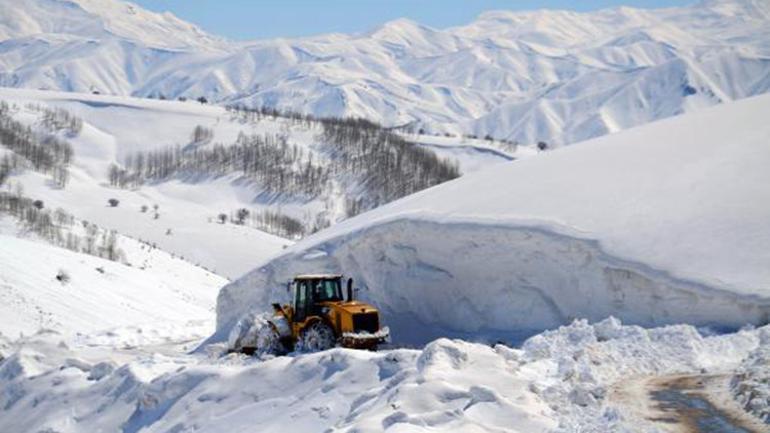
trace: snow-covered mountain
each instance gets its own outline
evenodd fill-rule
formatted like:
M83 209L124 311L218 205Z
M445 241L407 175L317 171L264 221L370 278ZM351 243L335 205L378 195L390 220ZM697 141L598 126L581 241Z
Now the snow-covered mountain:
M770 95L763 95L638 127L530 158L492 167L405 198L346 221L295 244L278 257L222 289L218 301L218 330L226 333L238 318L251 310L268 310L270 303L285 299L282 283L297 273L325 271L345 273L357 279L362 295L382 310L396 342L425 342L438 335L465 335L510 338L511 333L555 327L579 316L599 320L611 315L639 324L684 323L738 327L748 322L766 324L770 315L770 170L769 123Z
M651 10L622 7L590 13L545 10L530 12L486 12L466 26L436 30L405 19L389 22L363 35L331 34L308 38L234 42L212 36L170 14L156 14L117 0L4 0L0 1L0 85L18 87L175 98L204 96L216 101L274 107L319 115L360 116L388 125L408 125L433 131L486 135L530 144L542 141L552 144L570 143L723 102L767 92L770 87L770 2L763 0L709 0L687 7Z

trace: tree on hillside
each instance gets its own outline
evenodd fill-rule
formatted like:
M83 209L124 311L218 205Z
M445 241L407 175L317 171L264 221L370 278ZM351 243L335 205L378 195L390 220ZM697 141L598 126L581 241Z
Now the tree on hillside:
M246 208L242 208L238 210L236 214L237 219L237 223L241 225L245 224L245 219L249 216L249 212Z
M197 125L194 129L193 133L191 138L193 143L207 143L213 139L214 133L212 129L205 127L201 125Z

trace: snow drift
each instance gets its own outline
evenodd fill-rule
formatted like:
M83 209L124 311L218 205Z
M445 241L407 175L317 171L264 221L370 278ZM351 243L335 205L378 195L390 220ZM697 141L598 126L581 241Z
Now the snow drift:
M770 97L762 96L659 122L525 160L499 165L414 195L342 223L296 245L222 290L217 305L219 337L243 314L253 309L266 309L272 300L285 299L285 282L297 272L343 272L357 279L361 296L381 307L396 342L424 342L436 335L511 336L515 333L552 327L578 317L600 319L613 314L631 323L650 325L681 322L727 326L767 322L770 312L770 175L770 126L766 121Z
M14 343L0 369L0 431L133 432L201 432L240 431L283 432L289 429L299 432L400 432L404 431L461 432L513 431L517 432L656 431L649 418L638 420L628 417L626 406L612 398L612 387L630 378L657 375L730 371L758 349L768 328L704 337L691 326L682 325L651 329L625 325L613 318L592 325L583 320L534 336L517 349L501 345L490 346L458 340L438 339L419 350L403 349L376 352L336 349L314 354L278 357L262 361L234 354L221 358L209 358L204 355L143 355L119 365L112 360L114 353L94 348L87 350L49 331Z

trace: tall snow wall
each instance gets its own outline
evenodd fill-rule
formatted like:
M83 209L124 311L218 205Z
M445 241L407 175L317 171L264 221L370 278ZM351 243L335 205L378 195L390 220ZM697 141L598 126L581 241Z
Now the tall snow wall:
M272 301L287 300L286 282L299 272L341 272L356 279L360 297L380 307L397 343L420 343L440 335L510 339L581 318L599 320L613 314L628 323L650 326L671 323L736 327L748 323L765 324L770 317L770 127L770 95L763 95L680 116L480 171L405 198L343 222L298 243L221 291L218 301L218 330L225 333L240 315L252 309L268 309Z
M604 252L596 241L581 239L538 228L467 223L443 223L414 220L397 220L326 241L312 249L284 255L253 271L224 289L219 296L217 310L219 332L226 332L241 315L252 310L267 310L274 300L288 301L287 282L296 274L322 271L345 274L356 281L357 295L380 308L386 325L390 326L394 342L401 344L421 344L439 336L515 340L537 331L568 323L575 318L599 320L611 315L621 318L625 322L649 326L676 323L738 327L747 323L764 324L770 316L770 299L712 288L696 282L679 279L639 263L625 261Z

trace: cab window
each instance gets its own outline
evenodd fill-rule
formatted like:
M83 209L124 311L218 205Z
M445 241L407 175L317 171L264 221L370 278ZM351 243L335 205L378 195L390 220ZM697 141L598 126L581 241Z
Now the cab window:
M313 299L318 302L331 301L337 301L342 300L340 281L337 279L331 279L329 280L317 280L312 282L313 286Z
M308 282L304 281L300 281L294 283L295 293L295 321L301 321L305 319L307 311L308 305L308 299L307 295L308 291L308 287L307 286Z

